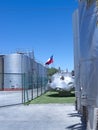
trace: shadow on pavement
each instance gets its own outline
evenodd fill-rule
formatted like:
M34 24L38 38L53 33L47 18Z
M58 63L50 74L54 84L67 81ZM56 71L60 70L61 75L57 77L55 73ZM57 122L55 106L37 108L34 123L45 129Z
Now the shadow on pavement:
M5 107L10 107L20 105L24 104L22 103L18 103L16 104L4 105L0 106L0 108Z
M77 123L79 124L76 124L69 126L66 128L64 129L71 130L86 130L85 124L84 126L82 123Z
M74 112L76 113L72 113L68 114L70 118L71 117L80 117L81 118L82 117L81 114Z
M69 126L66 128L64 129L71 130L86 130L86 125L82 120L82 115L78 113L72 113L68 114L69 116L70 117L80 117L81 123L74 124L70 126Z

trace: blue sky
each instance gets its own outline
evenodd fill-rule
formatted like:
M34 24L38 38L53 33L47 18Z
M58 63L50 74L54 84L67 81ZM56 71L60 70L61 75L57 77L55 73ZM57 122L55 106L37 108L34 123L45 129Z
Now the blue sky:
M66 69L67 67L70 71L74 68L73 57L74 59L73 52L73 44L72 15L78 4L76 0L0 0L0 53L3 54L11 53L17 51L17 50L28 51L34 50L35 58L39 61L43 63L45 63L50 56L53 55L54 57L54 63L49 67L57 67L55 68L61 67L61 69Z

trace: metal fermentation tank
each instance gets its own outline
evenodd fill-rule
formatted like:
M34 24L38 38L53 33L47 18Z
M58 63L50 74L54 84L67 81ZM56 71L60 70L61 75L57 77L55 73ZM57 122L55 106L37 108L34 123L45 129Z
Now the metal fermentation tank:
M4 57L4 74L5 72L4 81L4 88L10 88L12 89L17 88L21 88L22 86L22 73L27 72L27 68L28 68L26 64L27 62L27 56L23 55L24 54L20 54L14 53L16 54L12 54L6 55Z
M75 64L75 81L76 89L79 93L79 88L80 90L80 97L79 97L81 101L80 102L81 112L85 121L87 125L87 130L97 130L98 128L98 0L80 0L82 1L78 1L79 3L78 8L78 24L77 21L75 19L76 18L77 20L77 16L75 14L74 16L74 28L75 26L74 33L74 44L75 50L74 48ZM77 35L76 31L77 29L77 25L79 28L79 35ZM79 50L79 56L77 59L77 54L76 56L77 50ZM78 37L80 38L76 40L75 36L80 36ZM80 83L78 84L77 78L78 78ZM79 63L79 67L78 68L77 63ZM76 41L80 40L79 41L79 42ZM79 47L78 48L78 49L75 48ZM79 27L78 25L79 23ZM79 79L78 77L79 75Z

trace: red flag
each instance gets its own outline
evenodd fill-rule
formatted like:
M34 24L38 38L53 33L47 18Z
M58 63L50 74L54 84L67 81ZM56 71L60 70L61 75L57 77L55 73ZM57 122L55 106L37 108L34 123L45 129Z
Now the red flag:
M46 61L45 65L49 65L49 64L53 63L53 56L52 56Z

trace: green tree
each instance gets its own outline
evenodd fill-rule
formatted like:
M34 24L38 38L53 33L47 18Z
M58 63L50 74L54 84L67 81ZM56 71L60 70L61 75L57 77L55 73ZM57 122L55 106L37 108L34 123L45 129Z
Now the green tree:
M57 69L53 67L49 68L48 69L48 76L51 76L57 72L58 72L58 69Z

